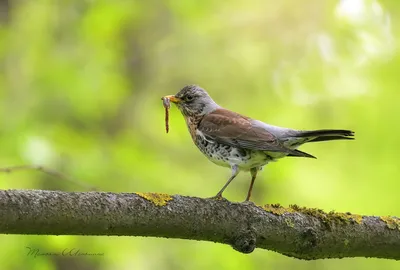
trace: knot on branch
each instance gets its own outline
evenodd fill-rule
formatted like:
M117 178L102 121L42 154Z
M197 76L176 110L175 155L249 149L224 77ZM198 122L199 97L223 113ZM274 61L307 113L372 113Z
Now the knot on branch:
M253 252L256 247L256 237L255 233L249 230L247 230L237 234L235 238L233 240L231 246L236 250L242 253L248 254L249 253Z
M300 238L298 242L297 241L297 246L298 252L302 252L304 253L308 252L314 248L317 244L318 238L316 231L312 228L310 227L308 227L304 229L300 235Z

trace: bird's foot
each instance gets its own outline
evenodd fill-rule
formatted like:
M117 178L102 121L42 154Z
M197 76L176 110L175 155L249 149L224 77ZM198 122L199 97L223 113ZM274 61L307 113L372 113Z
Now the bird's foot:
M253 202L246 199L246 200L242 202L242 204L251 206L255 206L257 205Z
M207 198L209 199L216 200L225 201L229 201L227 199L222 196L222 194L218 194L212 197Z

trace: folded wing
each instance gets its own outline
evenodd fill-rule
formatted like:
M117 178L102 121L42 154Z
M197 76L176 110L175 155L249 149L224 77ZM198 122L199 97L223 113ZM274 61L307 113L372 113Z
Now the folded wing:
M213 112L205 116L204 117L199 124L198 129L206 138L214 140L220 143L229 145L235 147L252 150L266 151L287 153L287 155L305 157L314 157L298 150L293 150L286 147L280 143L276 136L261 126L253 122L254 120L231 111L223 109L218 109Z

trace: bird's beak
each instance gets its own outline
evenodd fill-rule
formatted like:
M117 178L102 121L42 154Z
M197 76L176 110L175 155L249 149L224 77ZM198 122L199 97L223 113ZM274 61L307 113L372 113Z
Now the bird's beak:
M176 103L180 103L182 100L181 99L176 97L173 95L170 95L163 97L166 98L170 100L171 102Z

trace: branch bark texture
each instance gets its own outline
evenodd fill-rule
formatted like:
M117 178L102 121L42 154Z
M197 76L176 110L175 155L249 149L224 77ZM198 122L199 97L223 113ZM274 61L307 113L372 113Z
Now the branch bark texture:
M294 205L287 208L276 205L257 206L251 203L234 203L224 200L218 200L153 193L140 193L68 192L36 190L0 190L0 233L5 234L70 235L100 235L145 236L176 238L217 242L231 245L235 249L244 253L251 253L256 247L278 252L285 255L303 259L341 258L348 257L372 257L400 260L400 219L395 217L364 216L347 213L327 213L317 209L302 208Z

